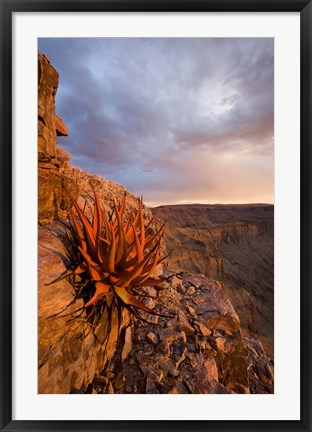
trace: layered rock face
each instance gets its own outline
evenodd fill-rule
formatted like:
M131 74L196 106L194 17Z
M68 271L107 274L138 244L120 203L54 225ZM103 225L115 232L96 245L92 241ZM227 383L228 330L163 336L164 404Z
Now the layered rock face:
M46 56L39 52L38 55L38 220L40 224L45 224L52 223L56 217L62 217L64 211L69 206L69 201L64 189L66 186L76 198L78 194L78 188L73 180L60 171L60 168L66 166L69 158L65 151L57 146L57 136L69 134L66 126L60 117L55 114L55 99L57 91L59 79L59 74L53 67Z
M167 261L168 268L178 271L182 269L189 272L201 273L222 282L223 288L231 300L240 317L243 331L245 335L259 336L271 356L273 356L274 286L274 207L270 205L258 205L187 205L165 206L153 209L153 213L159 218L167 220L166 240L167 250L172 252Z

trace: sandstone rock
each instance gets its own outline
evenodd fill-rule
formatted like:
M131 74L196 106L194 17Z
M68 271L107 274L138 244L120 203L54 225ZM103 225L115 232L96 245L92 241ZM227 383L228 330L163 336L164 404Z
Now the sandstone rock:
M185 358L185 356L184 355L186 347L184 340L181 338L180 338L177 340L172 342L171 348L172 354L171 356L174 361L176 362L176 366L180 364L182 360L180 360Z
M147 295L151 297L156 297L157 295L157 290L153 287L144 287L144 290Z
M132 329L131 327L127 327L125 333L125 340L124 345L122 351L121 357L122 361L124 361L130 352L132 348Z
M58 72L55 70L46 56L45 57L40 51L38 54L38 151L49 157L54 157L56 153L56 133L55 110L55 96L57 91L59 78Z
M170 373L170 375L175 376L175 377L179 375L179 371L176 368L173 362L169 359L163 359L159 361L159 365L163 371Z
M55 165L52 163L47 162L43 162L39 161L38 163L38 167L44 169L50 170L55 168Z
M169 391L169 394L178 394L179 393L176 387L175 387Z
M171 319L173 325L169 328L163 326L166 321L162 318L156 328L153 324L144 324L146 334L151 332L159 335L160 343L154 351L153 346L147 345L143 340L138 343L143 345L136 355L136 359L145 377L150 377L159 392L165 394L200 393L257 393L257 388L261 392L271 393L273 389L272 381L265 382L270 375L264 365L269 364L261 347L251 340L243 341L239 331L228 332L214 329L206 336L201 333L199 323L205 328L204 313L194 320L194 331L192 335L188 335L183 332L177 318ZM209 304L221 322L225 317L236 324L240 322L233 313L232 305L227 300L221 287L213 281L201 275L195 275L197 285L196 294ZM167 288L163 293L162 301L166 304L166 298L170 299L172 290L176 290L176 285L169 282ZM131 352L125 365L128 375L135 376L135 369L128 370L131 367L136 367L137 363L131 363ZM181 296L181 310L187 311L192 298ZM137 392L146 392L146 379L136 381ZM192 283L193 275L183 275L183 283ZM192 316L184 312L186 319L192 319ZM245 352L247 346L250 353L246 357ZM257 379L258 374L263 377ZM147 346L152 346L150 351ZM121 394L126 391L121 389Z
M187 290L187 294L191 296L192 295L195 293L195 289L194 286L192 286Z
M51 172L47 172L46 169L38 168L38 220L40 224L51 224L57 217L62 218L64 211L67 219L67 213L66 209L70 206L70 201L64 189L65 186L70 191L76 199L78 195L78 188L75 182L70 177L56 175Z
M242 339L239 335L236 335L235 340L231 339L231 343L228 347L227 352L219 351L220 359L220 368L222 371L221 383L231 390L232 390L236 393L250 393L249 384L249 377L246 363L244 347Z
M245 353L247 367L251 393L272 393L274 384L274 375L273 364L269 360L266 354L260 341L253 338L244 338L243 341L245 349Z
M207 370L207 371L211 377L217 381L218 381L218 370L216 362L214 358L208 358L208 359L204 361L204 365Z
M148 341L156 345L158 342L158 337L155 333L151 332L149 332L148 334L147 332L146 338Z
M167 393L172 394L188 394L189 392L187 388L182 382L177 380L175 383L175 386Z
M55 228L39 228L38 269L38 393L69 393L74 390L86 390L89 384L93 382L94 376L102 371L106 362L115 351L113 341L109 340L108 347L104 346L95 339L91 331L86 337L82 336L86 329L86 324L78 320L68 321L76 310L83 306L82 300L77 300L74 304L73 289L71 285L65 278L51 285L44 285L53 281L66 272L68 263L64 245ZM126 318L123 325L127 325Z
M67 270L64 264L65 256L60 252L64 249L61 242L46 231L39 230L39 264L38 319L38 351L39 373L38 380L39 384L38 393L69 393L74 389L85 388L93 379L94 373L99 371L95 354L100 349L90 335L83 340L78 339L84 328L76 323L71 325L67 323L68 317L62 318L62 314L52 317L52 315L62 311L73 301L72 287L65 279L51 286L43 285L54 280ZM67 314L72 313L82 305L81 300L66 309Z
M196 310L191 306L188 306L187 308L191 315L192 315L196 314Z
M215 341L217 348L218 351L224 351L224 350L226 339L222 337L219 337L215 339Z
M55 127L57 135L58 136L68 136L68 129L67 127L61 118L57 115L55 115Z
M50 162L52 166L52 169L59 168L60 168L61 164L61 161L60 160L56 158L52 158L51 160L50 158ZM38 162L39 167L40 166L40 162Z
M177 320L175 317L167 321L165 325L167 326L165 327L171 328L176 326L177 324Z
M157 346L156 351L161 354L161 355L165 357L169 357L170 353L170 348L168 340L165 339Z
M155 308L156 304L154 300L150 298L144 298L143 301L144 304L152 310Z
M124 376L120 378L115 381L113 385L114 389L115 390L119 390L119 391L123 388L124 388L126 384L126 380L125 376Z
M52 66L47 58L39 50L38 55L38 220L40 224L49 224L53 222L55 218L67 217L67 211L64 215L64 211L69 205L69 200L64 190L64 186L71 191L76 199L78 195L78 188L74 181L59 172L60 162L56 157L57 151L57 127L64 136L67 129L64 123L55 113L55 98L58 86L58 82L59 78L58 73Z
M146 394L157 394L160 392L158 392L152 379L148 377L146 381Z
M145 376L153 380L158 382L160 379L159 375L156 372L150 365L146 366L144 366L140 365L140 369L141 369Z
M158 330L158 334L161 341L166 339L166 340L171 342L174 340L178 339L179 335L179 330L176 328L166 328L160 327L156 330Z
M195 324L197 325L195 326L198 326L198 330L200 331L203 336L208 336L212 333L210 329L208 329L205 325L200 322L199 322Z
M179 310L178 314L179 316L179 323L181 327L181 328L186 334L187 335L191 335L193 334L195 330L194 329L189 322L182 310Z

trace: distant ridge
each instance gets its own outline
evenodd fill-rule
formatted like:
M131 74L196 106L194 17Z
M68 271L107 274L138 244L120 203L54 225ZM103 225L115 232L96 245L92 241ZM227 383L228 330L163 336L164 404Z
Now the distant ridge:
M193 203L191 204L166 204L158 206L151 208L155 208L176 207L215 207L220 206L224 207L228 206L235 207L268 207L273 206L274 208L274 202L273 204L269 203L252 203L232 204L215 203L213 204Z
M239 315L242 327L247 335L259 337L269 353L273 356L274 262L274 204L251 204L188 204L166 205L151 209L152 213L162 221L167 220L167 228L165 234L167 252L172 251L168 259L168 268L178 271L181 268L191 273L200 273L222 282L223 287Z

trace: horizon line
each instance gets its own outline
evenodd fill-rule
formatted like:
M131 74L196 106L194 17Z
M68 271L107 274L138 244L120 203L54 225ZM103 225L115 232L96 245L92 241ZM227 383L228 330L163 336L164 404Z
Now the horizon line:
M153 202L145 202L144 204L149 208L167 207L170 206L245 206L274 206L274 201L273 203L267 202L246 202L234 203L228 202L230 203L224 203L218 202L214 203L190 202L184 202L172 203L160 204Z

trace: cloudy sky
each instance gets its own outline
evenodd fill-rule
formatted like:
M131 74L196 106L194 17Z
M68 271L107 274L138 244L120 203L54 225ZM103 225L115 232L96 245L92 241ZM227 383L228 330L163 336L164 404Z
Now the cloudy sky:
M69 137L59 138L59 144L72 153L73 165L121 184L135 195L144 195L144 201L150 205L174 203L244 203L273 202L274 190L274 48L273 39L257 38L179 38L175 39L91 38L51 38L39 40L39 48L49 59L61 76L56 101L56 110L69 128Z

